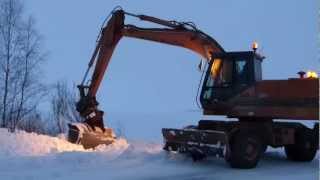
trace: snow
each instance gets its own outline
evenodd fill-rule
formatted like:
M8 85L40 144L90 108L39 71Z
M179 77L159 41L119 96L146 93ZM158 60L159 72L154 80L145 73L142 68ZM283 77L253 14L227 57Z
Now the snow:
M9 133L7 129L0 129L0 145L1 143L0 153L5 156L13 156L17 155L30 156L36 156L45 155L51 153L55 153L73 151L86 151L79 145L75 145L67 142L57 137L51 137L43 135L39 135L35 133L28 133L21 131L14 133Z
M20 131L16 133L10 133L5 129L0 129L0 180L45 179L76 179L74 180L105 179L119 180L126 179L136 180L145 179L157 180L168 179L200 180L213 179L235 179L239 180L246 179L264 179L268 180L285 179L295 180L302 179L304 180L319 179L319 172L318 155L315 161L307 163L300 163L287 161L282 150L274 149L269 149L260 162L256 169L246 170L231 169L223 159L211 158L201 162L194 163L190 158L180 154L163 152L161 143L156 143L137 141L128 141L120 138L113 144L109 146L101 145L95 149L85 150L79 145L72 144L66 141L63 136L53 137Z

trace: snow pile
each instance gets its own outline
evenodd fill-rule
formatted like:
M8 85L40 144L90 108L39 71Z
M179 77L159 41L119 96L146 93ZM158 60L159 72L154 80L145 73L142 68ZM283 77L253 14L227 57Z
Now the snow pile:
M104 154L108 154L108 155L113 157L117 157L127 150L129 146L128 142L124 139L122 138L118 138L115 142L109 145L100 145L94 149L95 152Z
M81 145L73 144L69 142L62 137L52 137L44 135L33 133L28 133L23 131L19 131L15 133L11 133L6 129L0 128L0 143L1 145L0 150L0 154L7 155L38 156L44 155L52 153L69 152L75 151L86 152L90 152L95 150L89 149L91 150L85 150ZM121 152L120 149L125 149L129 146L125 139L119 139L112 145L107 147L103 145L99 146L96 151L104 151L112 153L113 152Z
M130 141L130 146L125 139L119 139L114 143L110 145L101 145L94 149L88 150L83 149L82 146L69 143L62 137L52 137L24 132L10 133L5 129L0 129L0 179L9 180L42 179L54 180L58 179L65 180L73 179L80 180L97 179L132 180L151 179L158 180L163 179L204 180L215 179L224 180L237 178L239 180L255 179L264 180L279 180L288 179L293 180L308 179L319 179L319 155L314 161L310 162L300 163L288 161L282 149L275 149L269 148L262 158L256 169L244 170L231 169L227 163L221 158L209 158L203 161L197 162L193 162L190 157L176 153L168 153L162 150L162 143L150 143L138 141Z

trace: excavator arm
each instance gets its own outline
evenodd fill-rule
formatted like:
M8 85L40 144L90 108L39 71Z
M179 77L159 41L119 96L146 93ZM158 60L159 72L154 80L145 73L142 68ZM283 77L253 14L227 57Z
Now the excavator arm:
M210 60L213 53L224 52L223 48L212 38L208 35L199 30L191 23L164 20L146 15L137 15L120 10L116 10L111 13L111 17L102 29L98 39L97 44L90 61L89 60L88 68L82 82L78 87L80 92L80 99L77 104L77 109L81 116L85 119L84 122L88 124L92 128L98 127L104 130L103 117L103 112L97 108L98 104L95 98L98 90L115 48L122 37L128 37L153 41L186 48L201 55L205 60ZM164 28L142 28L129 24L125 25L125 15L135 17L141 20L157 24L166 27ZM90 83L86 85L87 76L93 65L94 67Z

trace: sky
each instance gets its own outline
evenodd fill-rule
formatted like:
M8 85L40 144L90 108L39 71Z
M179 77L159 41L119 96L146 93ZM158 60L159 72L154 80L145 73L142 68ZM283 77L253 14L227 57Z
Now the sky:
M43 38L43 47L48 53L48 60L44 66L43 77L45 82L49 84L61 80L66 80L70 85L80 83L92 52L95 46L95 42L103 20L107 17L114 7L120 5L126 11L139 14L144 14L170 20L185 21L193 21L197 27L211 36L219 42L226 51L243 51L250 50L252 41L257 41L260 46L260 51L266 58L263 64L263 79L286 79L290 77L297 77L296 73L301 70L319 70L319 57L316 38L318 32L317 21L318 5L316 0L308 0L304 1L298 0L254 0L232 0L172 1L168 0L154 1L143 0L137 1L130 1L92 0L88 1L68 0L43 1L35 0L24 1L26 12L34 17L37 22L36 26ZM201 57L186 49L135 39L123 38L116 49L98 94L98 100L105 111L110 112L168 112L191 111L198 109L195 101L201 73L196 69ZM128 17L125 22L143 26L144 24Z

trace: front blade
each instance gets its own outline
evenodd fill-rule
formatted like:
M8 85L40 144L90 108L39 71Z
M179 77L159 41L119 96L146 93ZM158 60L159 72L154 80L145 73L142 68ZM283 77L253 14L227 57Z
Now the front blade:
M227 134L222 131L207 130L189 129L181 129L163 128L162 133L166 144L164 148L170 150L181 152L189 152L200 151L207 155L217 155L224 158L228 142Z

